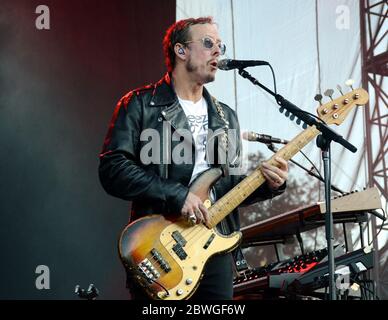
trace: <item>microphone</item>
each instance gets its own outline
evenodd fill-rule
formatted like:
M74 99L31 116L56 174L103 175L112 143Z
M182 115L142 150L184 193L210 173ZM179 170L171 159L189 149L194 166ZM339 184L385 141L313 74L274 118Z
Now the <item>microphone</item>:
M218 62L218 68L221 70L226 70L224 71L235 69L240 69L248 67L258 66L265 65L269 65L269 63L265 61L255 60L238 60L228 59L224 59L219 61Z
M276 143L283 144L287 144L289 141L283 139L275 138L269 135L255 133L255 132L250 131L248 132L244 132L242 136L244 140L253 141L259 142L267 144Z

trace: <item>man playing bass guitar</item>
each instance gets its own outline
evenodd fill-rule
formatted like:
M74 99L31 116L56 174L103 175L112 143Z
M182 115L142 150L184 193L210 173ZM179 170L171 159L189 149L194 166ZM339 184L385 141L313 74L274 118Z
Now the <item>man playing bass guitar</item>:
M191 18L176 22L167 30L163 42L167 73L159 82L130 92L120 100L114 112L100 157L99 175L101 183L107 193L132 202L131 221L150 215L178 216L190 225L211 225L208 207L198 195L190 189L191 183L211 168L218 167L222 169L222 176L210 186L209 197L212 202L217 201L238 184L245 176L238 173L241 156L241 146L239 125L236 112L210 95L204 85L215 80L218 60L225 52L226 48L220 38L217 26L211 17L203 17L196 19ZM233 253L226 252L210 257L203 268L203 276L195 290L189 297L193 299L227 300L233 298ZM282 193L285 189L288 170L287 162L281 158L277 158L277 167L263 162L261 170L266 181L249 196L242 204L246 204L271 198ZM239 229L239 218L236 208L214 227L221 234L230 234ZM133 299L148 299L149 297L129 272L127 282ZM151 268L156 283L162 271L168 272L170 267L166 263L159 261L159 269ZM173 238L183 246L185 243L179 238ZM154 251L153 258L160 258ZM149 234L142 234L146 239Z

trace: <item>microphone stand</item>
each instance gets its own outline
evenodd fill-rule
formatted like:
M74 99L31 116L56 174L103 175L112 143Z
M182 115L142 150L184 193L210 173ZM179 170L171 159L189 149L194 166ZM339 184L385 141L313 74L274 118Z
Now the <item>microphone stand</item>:
M310 170L301 164L296 161L292 159L288 160L303 170L308 174L314 177L320 181L323 182L325 182L323 178L311 170ZM268 149L275 153L279 150L272 144L274 143L265 143ZM332 184L331 183L331 188L332 190L342 194L343 195L347 193L336 186Z
M356 152L358 149L323 123L318 121L310 115L293 104L280 95L272 91L262 84L245 70L243 69L239 69L238 73L244 78L248 79L255 85L260 87L270 94L275 97L276 102L284 109L285 109L309 126L315 126L321 133L317 138L317 145L322 151L322 157L324 165L325 195L326 206L325 221L325 227L328 255L329 277L329 300L337 300L337 295L335 287L335 264L333 248L333 218L331 210L331 170L330 147L331 140L340 144L352 152Z

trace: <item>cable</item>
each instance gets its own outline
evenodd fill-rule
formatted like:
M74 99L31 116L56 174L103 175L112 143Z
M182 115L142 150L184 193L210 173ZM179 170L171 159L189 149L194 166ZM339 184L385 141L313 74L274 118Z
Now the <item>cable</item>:
M170 296L170 293L168 291L162 284L151 278L148 278L145 274L138 272L140 273L136 273L139 275L143 278L148 282L149 281L151 281L155 283L161 287L166 293L166 296Z
M276 95L277 93L276 79L274 71L271 65L269 64L268 64L271 70L273 78L274 86L274 91Z
M160 283L155 280L151 280L161 287L166 291L166 296L170 296L170 294L166 288Z
M321 84L322 80L321 73L321 65L319 40L319 31L320 33L319 26L318 6L318 0L316 0L315 3L315 27L316 43L317 57L318 77L318 92L321 93Z
M315 165L302 150L299 150L299 151L308 161L313 167L316 171L316 172L321 179L323 179L323 178L320 172L316 166Z
M170 294L166 288L160 283L153 279L147 278L145 275L144 277L145 279L150 280L158 285L163 288L166 292L166 296L170 296Z
M310 163L316 171L318 173L316 174L311 170L309 170L294 160L292 159L288 160L297 166L301 168L310 175L318 179L323 183L324 179L321 174L317 167L314 164L302 150L299 150L302 154ZM279 151L278 150L273 144L274 143L265 143L269 150L270 150L275 153ZM344 195L347 193L343 191L334 185L332 185L332 190L333 190Z
M383 222L381 225L379 230L376 235L372 238L370 242L368 242L368 246L370 246L374 241L375 239L376 241L379 234L380 234L383 229L383 228L386 224ZM385 218L386 214L386 213L384 209L382 208L380 209L383 211L384 215Z
M236 59L236 49L235 32L234 15L234 11L233 0L230 0L231 8L231 24L232 32L233 52L233 59ZM234 72L234 80L233 78L234 84L234 91L235 105L235 109L236 113L238 112L238 108L237 89L237 74L235 69Z
M308 115L316 119L321 123L327 125L325 121L317 116L307 111L301 109L289 102L283 97L275 92L275 93L263 85L249 73L243 68L239 68L238 72L242 77L247 79L251 81L254 85L258 86L263 89L270 94L273 95L278 105L280 106L279 111L282 113L286 108L281 105L286 102L290 106L292 110L287 110L284 116L288 117L290 113L298 118L297 122L299 125L298 120L301 122L306 122L296 114L303 114ZM276 81L275 74L271 65L268 64L272 72L274 80L274 88L276 92ZM304 123L303 128L307 127L307 123ZM311 119L304 118L308 121ZM291 121L295 118L292 118Z
M362 282L366 280L363 280L357 279L350 277L351 280L358 285L364 290L369 292L373 296L375 296L377 300L381 300L380 299L375 292L371 290L364 285L359 282ZM366 296L365 294L362 295Z

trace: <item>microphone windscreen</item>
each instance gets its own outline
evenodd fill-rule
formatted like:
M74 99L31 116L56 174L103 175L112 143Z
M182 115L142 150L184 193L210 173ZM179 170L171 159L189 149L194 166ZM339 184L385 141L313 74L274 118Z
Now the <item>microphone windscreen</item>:
M252 136L251 132L243 132L242 137L244 140L251 141L252 137Z
M220 70L229 70L228 63L229 63L229 59L222 59L224 60L219 60L217 66Z

